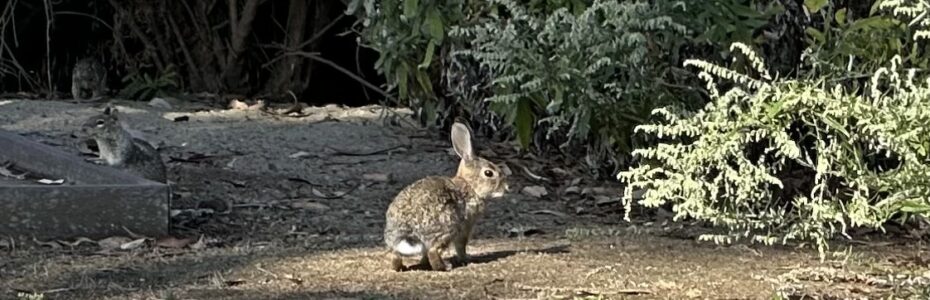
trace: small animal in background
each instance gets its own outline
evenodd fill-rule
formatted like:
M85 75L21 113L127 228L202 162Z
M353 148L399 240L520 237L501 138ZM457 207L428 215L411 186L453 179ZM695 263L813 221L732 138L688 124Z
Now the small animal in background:
M455 177L430 176L423 178L406 187L397 194L387 210L384 234L384 240L389 250L391 267L395 271L404 271L403 256L421 256L420 264L428 264L432 270L447 271L451 269L442 259L441 255L450 244L454 245L457 259L462 263L466 263L468 259L466 249L473 227L484 211L487 199L502 197L509 189L505 176L497 165L483 158L476 156L472 143L470 130L461 123L456 122L451 129L451 138L455 152L461 159Z
M166 166L156 148L144 140L132 136L121 120L120 112L115 108L108 105L102 113L88 118L82 126L81 131L86 137L95 140L99 151L99 157L108 165L122 169L147 179L163 183L167 183Z
M102 64L91 56L80 60L75 64L72 75L72 96L77 100L87 99L88 93L89 92L90 99L98 99L104 96L106 91L106 87L107 75L106 70Z

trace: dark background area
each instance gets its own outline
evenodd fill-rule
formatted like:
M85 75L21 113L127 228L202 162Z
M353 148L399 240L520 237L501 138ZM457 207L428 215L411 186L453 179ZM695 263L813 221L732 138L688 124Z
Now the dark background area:
M210 32L199 32L190 23L199 18L191 18L191 11L204 4L193 1L167 1L163 3L140 1L121 1L116 8L112 2L100 0L84 1L64 0L51 3L52 25L49 33L50 57L46 58L46 2L20 0L0 5L0 24L4 25L0 33L0 95L23 92L22 96L57 98L70 98L71 74L75 61L88 56L96 57L107 69L110 96L119 98L121 89L128 85L123 79L134 72L156 78L166 72L166 68L158 65L157 60L174 65L177 72L175 94L209 92L219 96L232 95L261 98L273 101L293 101L294 95L300 101L310 104L327 104L332 103L356 106L383 102L383 97L335 68L311 59L298 58L295 63L310 75L303 78L291 78L283 81L284 88L272 88L270 82L279 67L271 61L287 52L279 46L287 44L289 22L295 22L289 14L291 1L256 1L253 20L238 60L228 66L242 66L241 74L214 86L198 85L191 74L180 39L193 55L196 68L225 70L215 62L197 60L195 44L203 41L202 34L217 38L222 45L217 48L229 50L235 35L229 31L230 9L228 1L214 1L212 7L204 10L211 28ZM377 86L384 85L384 78L373 69L378 53L359 45L352 27L356 21L355 17L343 14L346 5L339 1L319 1L299 0L306 5L301 43L319 35L314 41L294 50L315 53L321 58L336 64ZM162 49L146 49L144 38L155 40L161 39L165 45ZM247 13L248 1L234 1L241 20ZM171 14L179 30L175 33L164 19ZM47 62L51 62L52 94L48 90ZM204 78L216 78L207 74Z

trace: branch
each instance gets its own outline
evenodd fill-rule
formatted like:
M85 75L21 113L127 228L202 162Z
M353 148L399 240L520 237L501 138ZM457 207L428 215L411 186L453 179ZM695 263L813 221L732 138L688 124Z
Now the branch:
M153 59L157 67L160 71L165 69L164 64L158 54L158 50L152 42L142 31L133 20L132 18L123 18L127 20L125 23L129 25L130 29L135 36L142 42L146 49L152 53ZM109 0L112 7L119 13L116 14L120 17L126 17L118 1L114 0Z
M300 44L295 50L305 47L320 38L339 21L346 15L344 14L339 14L339 16L332 21L319 31L314 34L314 36Z
M230 25L231 36L234 37L238 35L238 5L237 0L227 0Z
M18 61L13 51L6 42L6 29L11 28L13 47L19 47L16 25L14 21L14 9L17 4L17 0L7 2L2 14L0 14L0 68L4 68L4 66L9 66L10 71L2 71L10 74L10 76L16 77L25 82L29 88L35 90L40 89L40 80L37 75L30 75ZM9 53L10 59L4 59L4 53ZM18 86L22 91L22 82Z
M50 49L51 41L50 35L51 27L53 24L54 19L52 16L53 12L52 5L49 0L43 1L45 5L46 25L46 66L48 85L48 93L47 98L50 99L53 97L54 91L52 79L51 68L51 47Z
M397 99L392 96L385 91L368 82L364 79L353 73L349 70L342 67L328 59L322 57L315 53L300 51L296 51L292 52L289 52L275 58L263 65L263 67L271 64L287 56L301 56L327 65L346 75L368 88L380 94L386 98L396 103Z
M198 81L202 81L202 73L198 72L199 68L197 68L192 57L187 45L172 15L169 11L167 14L167 19L170 26L175 35L181 49L183 55L188 64L189 72L194 73L189 75L193 78L196 76ZM203 88L202 86L198 88Z
M109 29L110 31L114 31L114 28L103 20L98 17L97 16L85 13L70 11L60 11L53 14L58 15L74 15L87 17L97 21L105 27Z
M235 14L238 8L235 5L236 0L229 0L230 6L230 26L235 29L232 31L231 42L232 52L229 58L232 60L229 62L234 62L241 54L244 50L245 41L251 30L251 24L255 17L258 0L247 0L240 19L239 20Z
M329 23L312 37L298 45L292 48L290 48L286 45L278 43L271 43L260 45L260 47L267 48L278 49L290 51L302 49L320 38L339 21L346 15L340 14L338 17Z

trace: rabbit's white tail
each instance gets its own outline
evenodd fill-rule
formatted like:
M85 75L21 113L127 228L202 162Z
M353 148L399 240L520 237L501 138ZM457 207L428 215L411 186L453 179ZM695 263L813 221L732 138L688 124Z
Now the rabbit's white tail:
M401 254L401 255L408 256L421 255L423 252L423 244L415 240L414 243L410 243L409 239L403 239L395 245L394 250Z

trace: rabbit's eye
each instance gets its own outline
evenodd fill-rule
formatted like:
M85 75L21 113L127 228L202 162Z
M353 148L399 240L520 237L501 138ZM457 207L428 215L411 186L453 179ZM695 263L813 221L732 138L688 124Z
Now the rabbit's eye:
M484 172L484 176L489 177L489 178L494 176L495 175L494 171L490 170L485 170Z
M104 125L105 121L101 119L97 119L99 120L96 120L95 124L97 125L95 126L100 126Z

